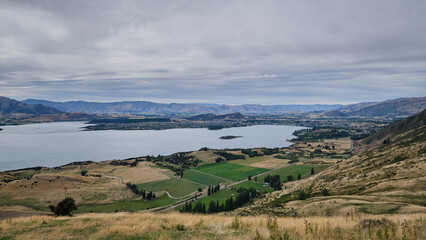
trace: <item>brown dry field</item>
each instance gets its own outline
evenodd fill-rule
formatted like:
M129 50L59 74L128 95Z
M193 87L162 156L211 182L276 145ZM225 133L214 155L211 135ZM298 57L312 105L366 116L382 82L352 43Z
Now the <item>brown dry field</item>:
M130 182L136 184L164 180L171 178L166 174L171 172L170 170L153 167L155 164L148 162L140 162L137 167L121 166L103 165L102 167L98 166L91 167L87 168L88 172L101 173L107 176L113 176L117 177L122 178L122 183Z
M260 239L304 239L308 240L349 239L410 239L415 240L426 239L426 214L399 215L356 215L341 217L313 217L303 218L281 217L276 218L265 216L238 217L215 214L211 215L205 215L170 213L166 214L140 213L131 214L126 213L114 213L110 214L83 214L72 217L64 217L38 216L9 219L0 221L0 238L11 239L104 239Z
M331 146L335 146L335 150L332 150L320 149L324 152L329 153L333 153L341 154L345 153L349 150L351 149L351 140L347 138L343 138L341 139L327 139L316 141L310 141L306 142L306 145L304 142L300 142L296 144L295 143L295 147L300 149L301 150L309 152L313 152L318 145L324 146L327 145L331 147ZM311 147L307 147L310 143Z
M152 167L152 163L142 162L137 167L119 166L114 166L104 162L102 163L95 163L83 166L66 167L62 169L33 175L31 179L23 179L7 183L0 184L0 198L20 200L30 199L34 199L43 204L50 204L62 200L65 196L74 198L76 201L86 203L105 203L117 200L121 200L133 197L134 195L125 185L126 182L131 182L136 184L161 180L168 179L171 171L169 170ZM88 176L81 176L81 170L88 170ZM93 175L101 175L101 177L93 177ZM119 182L122 177L122 184Z
M205 151L198 151L191 153L200 160L206 163L215 163L215 161L218 156L213 153L215 151L213 150L209 150Z
M108 202L114 200L119 200L133 195L124 185L120 185L117 179L103 177L99 178L95 177L84 177L80 175L68 173L61 173L57 174L53 173L45 173L43 174L37 174L28 180L24 179L12 182L9 183L0 187L0 198L8 198L20 200L31 198L32 199L37 199L40 203L48 204L62 200L65 196L74 198L76 201L83 202Z
M281 167L287 165L288 161L288 160L272 158L273 159L263 161L261 162L251 164L249 165L253 167L264 168L271 169Z

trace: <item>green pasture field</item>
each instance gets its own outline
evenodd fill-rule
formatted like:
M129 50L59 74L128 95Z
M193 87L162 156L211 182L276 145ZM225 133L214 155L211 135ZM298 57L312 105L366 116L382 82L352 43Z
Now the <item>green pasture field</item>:
M246 166L228 162L222 162L220 163L207 164L194 168L197 170L210 174L224 178L235 181L239 181L245 179L250 175L252 176L268 171L268 169L252 167L250 166Z
M139 188L146 191L151 191L155 192L162 191L166 191L170 193L173 197L180 197L185 196L195 191L199 188L206 188L206 186L201 184L182 179L176 177L172 177L172 178L164 180L158 181L139 184L137 184L138 188Z
M154 208L160 207L172 204L181 200L170 199L166 194L165 194L160 197L150 201L146 200L139 200L133 199L125 201L120 201L112 203L99 203L79 205L78 204L76 212L97 212L95 213L108 212L121 211L134 212Z
M232 183L229 180L210 175L207 174L202 172L191 169L187 170L185 170L184 175L184 179L187 179L201 184L206 186L210 186L218 184L218 183L227 184Z
M219 201L220 204L225 204L226 199L229 199L231 196L235 198L238 194L237 192L229 189L221 189L220 191L213 194L212 195L201 198L198 200L193 202L191 206L195 206L196 203L200 202L205 204L206 206L206 210L208 210L208 206L211 201ZM175 209L180 210L183 208L183 207L184 206L181 206Z
M285 167L271 172L270 175L280 175L281 181L286 181L288 175L293 175L294 179L296 180L299 173L302 175L302 178L306 178L310 176L311 167L312 168L314 168L316 174L324 170L330 166L328 165L291 165L286 167ZM265 175L259 176L258 179L259 182L263 182L265 177L268 175L266 173Z

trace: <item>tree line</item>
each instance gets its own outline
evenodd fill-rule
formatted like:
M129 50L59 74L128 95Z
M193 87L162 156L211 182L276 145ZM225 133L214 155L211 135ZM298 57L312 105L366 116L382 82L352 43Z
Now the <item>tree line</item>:
M144 200L151 200L157 197L156 196L152 191L148 192L144 190L139 189L137 186L137 185L130 183L126 183L126 186L131 190L137 195L141 195Z
M217 199L216 201L212 200L208 205L208 209L204 203L198 202L194 205L190 202L186 202L180 212L197 213L207 214L223 212L232 211L240 207L249 202L254 198L261 194L253 188L246 189L244 188L240 188L236 190L238 194L235 198L231 197L225 200L225 203L220 203Z

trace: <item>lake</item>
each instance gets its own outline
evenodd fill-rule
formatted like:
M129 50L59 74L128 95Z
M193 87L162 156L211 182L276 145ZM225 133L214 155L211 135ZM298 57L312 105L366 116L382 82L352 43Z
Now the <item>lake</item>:
M304 127L268 125L261 125L245 127L229 128L219 130L195 129L143 130L135 130L121 131L117 130L99 131L81 131L82 127L87 125L83 122L56 122L13 126L1 126L0 137L0 171L39 166L55 167L76 161L99 161L128 158L149 155L166 155L178 152L198 150L203 147L218 149L228 148L279 147L285 147L292 144L286 140L293 138L292 133ZM218 139L226 135L242 136L243 137L227 140Z

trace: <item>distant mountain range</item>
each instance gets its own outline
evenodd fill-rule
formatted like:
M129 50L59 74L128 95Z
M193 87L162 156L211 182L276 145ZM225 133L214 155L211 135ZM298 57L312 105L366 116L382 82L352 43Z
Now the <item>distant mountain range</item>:
M168 104L143 101L131 101L104 103L79 101L59 102L55 102L43 100L28 99L23 102L30 104L42 104L46 106L53 107L62 111L71 112L82 112L96 114L114 113L127 114L208 114L224 114L238 112L245 114L282 114L296 112L301 112L322 111L333 110L343 106L338 104L334 105L251 105L226 105L204 104L190 104L172 103Z
M23 115L21 114L31 115L54 114L58 114L65 113L52 107L47 106L39 104L29 104L8 98L4 97L0 97L0 116Z
M402 98L396 99L375 103L367 102L369 103L363 103L348 105L339 108L336 110L344 116L376 117L399 118L410 116L418 113L426 108L426 97L422 97L418 98Z
M56 102L43 100L29 99L22 102L0 96L0 116L23 114L31 115L58 114L66 112L83 112L89 114L150 114L154 115L171 114L208 114L201 117L204 118L214 118L213 114L229 114L233 113L250 114L277 114L300 113L311 113L318 116L329 117L382 117L392 119L397 118L401 118L416 114L426 108L426 97L414 98L404 98L389 100L381 102L369 102L347 105L259 105L228 105L202 104L186 104L172 103L168 104L143 101L134 101L103 103L95 102L76 101L64 102Z

